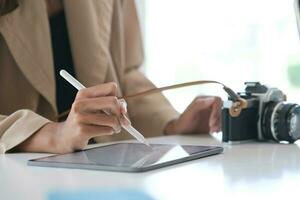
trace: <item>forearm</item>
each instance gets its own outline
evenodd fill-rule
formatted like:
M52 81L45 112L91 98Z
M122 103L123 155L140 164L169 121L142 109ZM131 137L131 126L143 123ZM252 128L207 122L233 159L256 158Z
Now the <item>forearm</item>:
M46 124L37 131L30 137L22 143L14 148L13 151L22 152L45 152L50 153L48 152L54 153L58 152L58 150L55 139L60 125L59 123L58 123L51 122Z

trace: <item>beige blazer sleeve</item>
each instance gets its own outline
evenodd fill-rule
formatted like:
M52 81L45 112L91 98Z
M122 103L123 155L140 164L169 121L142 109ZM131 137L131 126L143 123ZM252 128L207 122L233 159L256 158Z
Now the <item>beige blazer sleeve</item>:
M126 66L124 79L125 87L124 91L125 95L133 94L139 92L156 87L145 76L142 72L140 72L138 67L142 64L143 60L142 40L140 30L137 14L134 2L133 0L124 1L123 9L124 8L125 37L125 54ZM158 136L163 135L163 131L167 123L179 115L165 97L160 93L144 97L128 100L128 109L131 120L136 128L142 132L146 137Z
M2 154L16 146L24 141L38 130L44 125L50 121L47 119L29 110L19 110L15 112L8 116L0 115L0 154Z

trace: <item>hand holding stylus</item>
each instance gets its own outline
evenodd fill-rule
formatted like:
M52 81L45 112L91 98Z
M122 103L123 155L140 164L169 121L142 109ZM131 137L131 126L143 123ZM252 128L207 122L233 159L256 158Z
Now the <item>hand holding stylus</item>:
M67 118L64 122L48 122L31 137L16 148L16 151L29 152L43 152L63 154L72 152L76 150L81 150L85 148L91 138L108 135L112 135L121 131L121 124L129 124L122 114L126 112L119 102L116 96L117 86L113 83L106 83L89 88L81 89L77 94ZM110 116L100 111L105 109L111 113Z
M113 83L107 83L84 89L82 89L78 92L66 121L61 124L60 129L60 134L62 139L66 145L67 149L64 151L68 152L76 150L80 150L84 148L88 143L89 139L100 136L108 135L112 135L121 131L121 124L129 124L129 122L124 118L122 113L124 110L120 104L116 97L116 85ZM100 110L109 110L110 115L105 114Z
M113 99L115 105L119 105L121 107L120 110L122 111L119 116L118 114L117 116L120 122L120 124L123 128L140 142L148 146L149 146L149 144L146 140L141 133L138 132L135 128L131 126L130 121L127 117L126 114L126 104L125 100L119 99L121 100L118 100L115 93L116 93L116 84L115 86L114 99L114 101ZM79 90L79 95L83 93L82 91L89 90L92 90L93 87L89 89L84 86L77 80L66 71L61 69L60 74L60 75L77 89ZM104 107L101 108L98 108L98 111L103 111L107 116L111 116L111 114L116 114L109 111L111 110ZM117 132L121 132L120 127ZM94 93L96 92L94 89Z

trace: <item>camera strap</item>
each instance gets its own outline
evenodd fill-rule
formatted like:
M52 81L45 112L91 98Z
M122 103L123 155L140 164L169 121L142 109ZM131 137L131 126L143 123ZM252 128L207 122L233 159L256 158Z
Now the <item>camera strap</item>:
M239 116L240 113L242 109L247 107L247 101L234 92L233 90L222 83L217 81L209 80L201 80L197 81L187 82L184 83L172 85L156 88L154 88L147 90L134 94L121 97L118 98L128 100L134 98L142 97L153 94L168 90L197 85L208 84L209 84L213 83L222 85L225 92L229 95L233 102L230 111L231 116L235 117Z

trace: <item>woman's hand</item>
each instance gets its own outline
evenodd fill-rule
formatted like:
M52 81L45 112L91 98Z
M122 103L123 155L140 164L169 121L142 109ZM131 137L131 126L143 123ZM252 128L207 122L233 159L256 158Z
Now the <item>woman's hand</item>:
M30 138L18 147L18 150L24 151L41 152L62 153L66 153L83 149L88 143L89 139L99 136L110 135L121 132L121 123L125 124L129 123L121 115L126 114L126 110L122 108L116 96L117 86L113 83L108 83L80 90L77 95L70 112L65 122L59 123L48 123ZM111 114L109 115L105 114L104 111Z
M165 132L167 135L172 134L179 134L202 133L208 133L219 132L221 128L221 112L222 100L218 97L199 96L195 99L180 116L179 118L172 121L168 123L165 129Z

